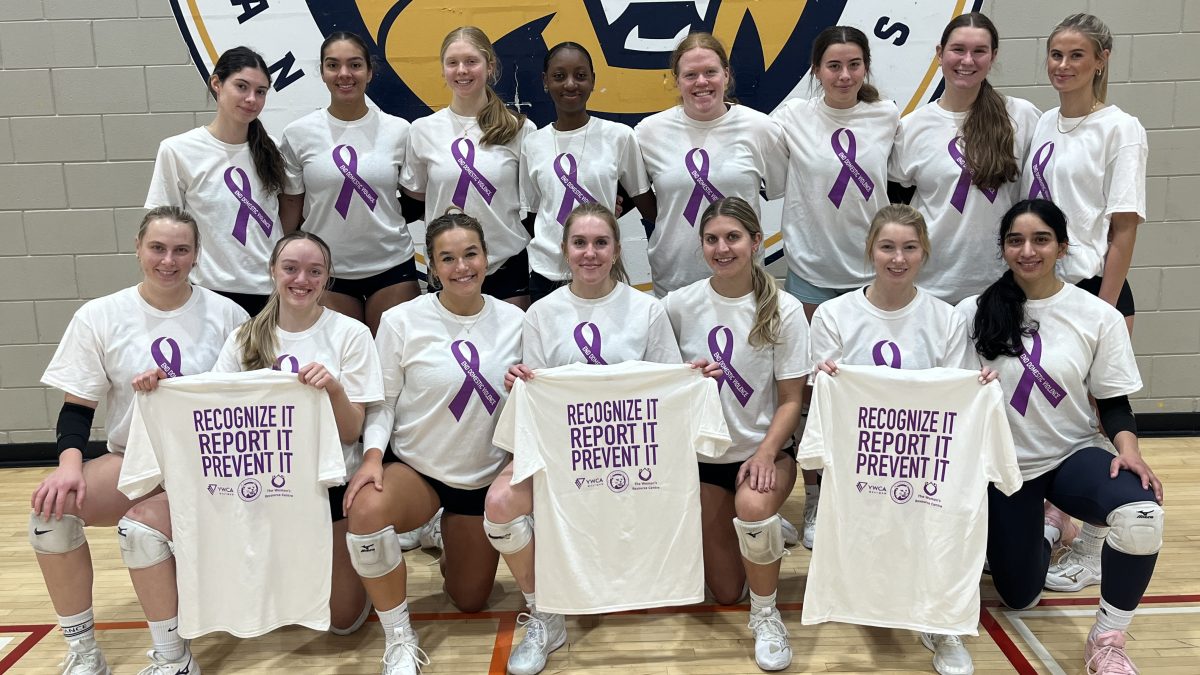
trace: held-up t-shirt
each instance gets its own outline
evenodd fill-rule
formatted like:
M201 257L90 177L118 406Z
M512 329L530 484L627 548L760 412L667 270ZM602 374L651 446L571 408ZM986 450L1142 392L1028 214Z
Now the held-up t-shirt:
M328 630L333 538L326 488L343 483L345 467L333 412L326 392L300 383L292 373L261 370L229 374L212 373L161 381L156 392L138 393L118 488L132 500L147 494L161 483L169 496L179 599L179 634L188 639L223 630L239 637L255 637L285 625L297 624L320 631Z
M704 594L697 455L712 457L723 453L730 441L714 381L686 364L666 365L632 361L606 367L577 364L536 371L532 381L517 380L496 429L495 444L513 452L513 483L533 478L536 535L535 566L539 611L569 614L601 613L700 602Z
M833 621L945 634L975 635L979 612L979 574L987 551L987 485L992 482L1005 494L1013 494L1022 484L998 382L981 386L975 371L938 368L918 371L843 365L835 378L819 372L798 459L803 469L825 468L816 525L821 539L813 551L803 606L802 623L811 624Z

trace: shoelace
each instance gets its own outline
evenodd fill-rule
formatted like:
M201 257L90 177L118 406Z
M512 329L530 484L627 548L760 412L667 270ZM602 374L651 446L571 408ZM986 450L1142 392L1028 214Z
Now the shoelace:
M748 627L757 635L761 631L765 633L771 638L780 642L785 642L788 635L788 631L782 621L780 615L776 612L764 615L755 615L751 617Z
M386 647L382 661L385 666L397 666L405 655L411 658L416 665L418 674L423 666L429 665L430 660L427 654L416 644L412 642L404 640L399 640Z
M97 655L91 652L82 653L80 652L68 651L67 655L62 665L63 673L69 673L71 669L77 666L94 669L98 662Z
M526 635L525 640L533 640L539 648L544 648L546 641L546 629L544 621L540 618L533 614L523 612L517 615L517 626L524 626L526 630Z
M1129 658L1123 648L1105 644L1097 649L1087 663L1087 673L1110 673L1118 675L1138 675L1139 671Z
M960 647L963 646L963 642L960 636L956 635L944 635L940 637L940 642L947 645ZM939 641L939 637L935 636L935 643Z

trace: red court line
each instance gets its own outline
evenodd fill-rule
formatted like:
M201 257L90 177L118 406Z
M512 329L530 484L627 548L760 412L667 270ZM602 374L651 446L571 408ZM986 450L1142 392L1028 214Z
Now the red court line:
M26 632L31 633L10 651L0 662L0 674L7 672L12 667L43 638L54 629L54 625L24 625L0 627L0 631L7 632Z
M1100 599L1096 597L1083 598L1065 597L1055 597L1051 598L1043 598L1038 605L1047 607L1064 606L1098 605ZM1168 603L1200 602L1200 594L1171 595L1143 596L1141 603L1159 604Z
M980 613L980 621L1001 651L1013 667L1015 671L1021 675L1038 675L1036 670L1030 663L1001 625L993 617L989 608L983 607Z
M515 628L515 615L510 615L500 619L494 644L492 656L488 671L489 675L507 675L507 662L512 646L513 635Z

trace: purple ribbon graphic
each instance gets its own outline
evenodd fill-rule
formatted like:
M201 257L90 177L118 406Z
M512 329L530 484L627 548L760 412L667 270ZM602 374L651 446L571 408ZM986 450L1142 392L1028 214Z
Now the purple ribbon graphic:
M947 147L949 154L960 168L960 175L950 202L959 212L963 213L974 175L967 163L964 155L959 149L958 144L961 137L952 138ZM998 189L982 188L980 190L989 202L994 203L998 193Z
M1032 337L1033 345L1032 352L1028 352L1023 347L1019 359L1025 371L1019 381L1011 399L1010 403L1020 415L1025 416L1035 382L1052 407L1056 408L1066 395L1062 387L1041 369L1040 359L1042 350L1042 344L1041 339L1037 331L1032 331Z
M473 184L486 203L490 204L497 189L481 174L474 167L475 147L469 138L456 138L451 145L452 154L460 169L460 176L452 197L452 203L464 210L469 187ZM466 144L466 154L461 151L460 144Z
M281 354L276 359L272 369L281 371L284 370L283 366L286 363L290 372L298 373L300 368L298 360L296 357L289 354Z
M895 369L901 369L901 353L898 344L885 340L881 340L873 345L872 355L875 365L880 366L889 366ZM884 347L890 345L891 358L890 361L884 357Z
M460 420L470 400L473 391L477 392L482 403L489 414L493 414L500 400L496 391L479 371L480 361L477 349L470 341L458 340L452 343L451 350L459 367L463 370L465 376L463 384L448 406L456 420ZM462 344L466 346L469 355L464 355L461 349Z
M577 161L570 153L561 153L555 159L553 163L554 172L559 180L564 186L566 190L557 215L557 220L560 224L565 226L566 219L574 205L598 201L579 184ZM565 157L568 168L564 169L561 163Z
M845 193L852 177L864 199L869 199L874 189L874 183L856 161L856 139L853 132L847 128L840 128L831 135L831 144L836 156L843 166L828 194L829 198L836 207L840 208ZM840 139L841 132L845 132L848 142L848 147L842 146Z
M347 144L343 144L335 147L332 152L332 157L335 165L345 178L334 208L345 220L353 194L357 192L362 198L369 210L373 211L378 199L378 195L357 172L357 153L353 147ZM343 148L348 153L348 159L343 160L342 155Z
M717 325L709 332L708 341L711 356L721 369L724 375L718 382L718 391L723 383L729 383L732 393L744 409L755 390L745 381L742 376L732 365L733 345L733 335L730 329L721 325ZM718 335L723 336L725 344L721 346L718 342Z
M159 337L151 344L151 356L157 366L170 378L182 376L182 354L178 344L175 340L169 337ZM170 348L171 354L170 359L165 355L162 349L164 343Z
M1047 200L1052 200L1052 194L1048 183L1044 175L1054 151L1054 141L1047 141L1035 151L1031 164L1033 180L1028 198L1035 199L1040 197Z
M579 349L589 364L600 365L607 365L605 360L601 357L601 334L599 328L594 324L586 321L578 324L574 330L574 339ZM592 341L586 340L583 335L585 327L589 328L592 334Z
M683 215L693 227L700 213L701 199L707 199L709 203L725 198L723 194L708 181L710 162L707 151L702 148L694 148L685 154L685 165L695 185L684 210ZM694 158L698 154L702 163L696 165Z
M257 221L265 235L270 236L273 229L273 221L262 209L260 205L253 199L248 176L244 170L238 167L230 167L224 173L224 182L232 194L237 198L241 205L236 215L234 228L232 233L235 239L244 246L246 244L248 223L251 216ZM234 182L234 174L240 181Z

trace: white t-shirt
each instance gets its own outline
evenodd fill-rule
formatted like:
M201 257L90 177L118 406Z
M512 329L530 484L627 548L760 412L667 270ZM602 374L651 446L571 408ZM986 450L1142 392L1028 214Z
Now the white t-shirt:
M383 367L385 403L373 413L363 440L367 448L384 448L390 439L395 455L421 474L462 490L489 486L508 460L507 454L493 446L491 438L499 410L507 397L503 380L508 368L521 360L521 309L486 295L484 309L474 316L458 316L446 310L436 294L427 294L387 310L382 317L376 340Z
M813 316L810 329L811 358L814 369L828 359L840 365L881 365L908 370L938 367L978 369L978 361L971 343L967 324L953 308L918 287L916 296L906 307L893 311L881 310L868 300L863 289L853 291L821 304Z
M991 482L1003 493L1012 495L1022 484L998 383L980 386L975 372L944 368L900 372L885 368L842 366L837 377L818 373L805 433L797 455L803 469L825 468L816 525L822 538L812 553L801 619L805 625L833 621L946 634L975 635L979 614L979 574L986 554L988 514L986 489Z
M131 384L134 377L158 366L170 377L192 375L208 371L214 364L224 341L249 315L232 301L199 286L193 286L191 296L180 308L169 311L158 310L146 303L135 286L87 302L75 313L41 379L42 383L83 399L105 403L105 427L108 438L107 447L110 452L125 452L134 394Z
M760 207L759 193L765 183L767 199L782 197L787 170L786 144L780 126L763 113L741 105L732 105L724 115L712 121L697 121L687 116L679 105L643 119L634 129L657 200L658 212L655 229L649 239L648 249L655 294L659 297L712 274L703 259L698 228L701 216L711 202L724 197L738 196L746 200L758 211Z
M1036 126L1022 176L1023 197L1050 199L1066 213L1070 243L1069 254L1058 263L1062 278L1072 284L1102 274L1108 247L1108 224L1113 213L1137 213L1140 223L1146 219L1146 172L1148 149L1147 135L1139 120L1111 104L1083 118L1059 118L1059 108L1051 109L1042 115Z
M343 387L350 402L368 404L383 401L383 381L379 358L369 330L365 325L330 309L324 309L317 321L308 330L292 333L276 327L275 333L278 344L277 355L274 369L294 373L309 363L320 363ZM229 336L212 371L225 373L242 372L243 368L238 341L240 330ZM362 451L361 444L357 441L341 445L348 478L361 464Z
M334 415L326 392L303 384L289 373L263 370L231 374L206 374L162 382L156 392L138 394L126 453L117 487L132 500L145 495L161 483L169 494L179 597L179 634L188 639L221 630L242 638L258 636L285 625L296 624L321 631L328 630L333 538L326 488L342 483L345 472Z
M404 165L410 124L406 120L372 109L362 118L349 122L340 120L321 108L293 122L284 129L281 147L287 170L286 194L305 194L303 229L321 237L333 251L335 277L345 279L360 279L383 272L413 257L414 251L411 235L400 210L398 186L400 167Z
M614 364L632 360L642 360L661 363L681 363L682 359L669 319L660 301L623 283L617 283L612 292L600 299L586 299L576 296L568 286L562 286L531 306L524 319L522 362L531 369L553 367L571 363Z
M530 266L535 272L553 280L564 280L571 277L563 259L561 247L563 226L572 208L580 203L597 201L611 210L615 207L618 181L630 195L639 195L649 191L649 182L634 132L627 125L592 117L582 128L560 133L550 124L525 137L520 158L522 211L536 213L533 239L529 245Z
M927 292L952 304L969 295L980 293L1006 270L1000 258L997 237L999 220L1011 206L1022 198L1019 180L1004 184L992 191L984 191L971 182L971 173L966 163L961 129L968 113L947 111L936 103L929 103L901 119L889 166L889 179L917 188L911 204L925 217L932 249L930 259L925 263L918 281ZM1006 109L1014 129L1013 155L1019 167L1023 166L1028 153L1032 134L1040 113L1030 102L1018 98L1005 97Z
M1020 357L1001 357L984 363L999 373L1023 478L1032 479L1054 468L1078 449L1091 446L1102 447L1103 441L1088 395L1101 399L1133 394L1141 389L1142 383L1124 318L1114 307L1072 284L1065 284L1059 292L1044 300L1026 300L1025 311L1027 319L1038 323L1037 335L1023 338L1024 354ZM977 309L977 297L970 297L957 306L971 326Z
M521 131L505 145L481 144L482 134L474 117L462 117L445 108L415 121L411 126L405 166L401 170L400 183L407 189L425 194L425 222L429 223L454 205L481 222L488 250L489 273L494 272L510 257L525 249L530 237L523 227L519 183L519 159L523 138L537 129L531 121L526 120Z
M513 483L532 477L537 540L535 560L538 610L566 614L602 613L701 602L704 594L697 456L721 455L730 441L714 382L686 364L664 365L633 361L609 366L570 365L537 371L529 383L518 379L496 427L495 444L513 452Z
M769 428L778 404L776 383L781 380L805 377L811 370L808 358L808 325L800 302L784 292L778 293L780 319L779 344L753 347L747 342L755 321L756 303L753 293L737 298L727 298L714 291L707 278L672 292L663 301L684 358L689 361L698 358L723 364L724 377L718 380L718 390L732 442L728 451L720 457L700 460L721 463L743 462L754 454Z
M144 207L175 206L185 208L196 220L201 233L201 250L191 276L193 282L210 289L236 293L269 295L273 287L268 270L270 254L275 243L283 234L278 215L278 193L267 193L258 176L248 144L227 144L217 139L203 126L165 140L160 144L150 185Z
M785 251L790 271L811 284L825 288L852 288L869 282L874 270L863 260L863 249L870 223L878 210L889 203L886 184L888 158L899 121L899 114L894 101L858 102L854 107L843 110L830 107L820 96L809 100L795 99L784 102L772 115L784 131L789 159L782 224Z

